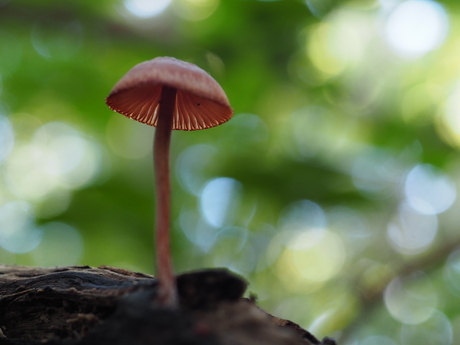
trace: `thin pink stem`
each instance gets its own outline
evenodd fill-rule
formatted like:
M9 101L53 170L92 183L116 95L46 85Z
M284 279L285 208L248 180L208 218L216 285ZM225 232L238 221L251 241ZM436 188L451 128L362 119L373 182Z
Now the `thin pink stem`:
M170 244L170 183L169 160L169 154L173 117L175 107L176 95L177 90L163 85L157 124L154 141L154 162L155 176L156 198L156 245L157 267L157 274L159 282L158 299L157 301L160 305L172 307L177 306L177 290L174 277L171 259Z

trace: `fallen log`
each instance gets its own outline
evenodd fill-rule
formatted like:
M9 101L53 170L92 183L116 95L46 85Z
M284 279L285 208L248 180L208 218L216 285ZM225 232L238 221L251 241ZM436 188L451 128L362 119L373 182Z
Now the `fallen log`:
M32 345L45 343L52 345L148 345L152 344L173 345L258 345L314 345L318 344L331 345L336 343L327 337L321 342L308 332L292 322L274 317L256 306L254 302L243 297L247 284L244 280L224 269L213 269L181 274L177 278L180 307L176 309L162 308L155 304L157 281L154 276L106 266L95 268L80 266L43 268L0 265L0 345Z

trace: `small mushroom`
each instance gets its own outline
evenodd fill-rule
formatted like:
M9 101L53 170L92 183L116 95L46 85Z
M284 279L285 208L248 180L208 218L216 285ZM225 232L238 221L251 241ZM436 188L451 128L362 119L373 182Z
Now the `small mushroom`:
M171 130L184 130L189 131L210 128L221 124L229 120L233 114L226 94L217 82L207 73L195 65L169 57L160 57L141 63L135 66L125 74L113 88L106 100L107 105L113 110L137 121L156 127L154 142L154 162L156 197L156 237L157 275L159 280L158 303L164 306L173 307L177 305L177 291L172 266L169 240L170 222L170 189L169 154Z

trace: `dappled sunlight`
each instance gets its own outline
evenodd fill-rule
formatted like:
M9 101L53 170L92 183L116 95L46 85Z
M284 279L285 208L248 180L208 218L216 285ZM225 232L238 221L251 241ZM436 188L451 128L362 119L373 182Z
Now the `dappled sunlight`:
M147 0L124 0L123 3L123 10L132 16L131 21L135 21L135 19L147 20L153 18L162 14L171 8L177 16L183 19L193 21L200 21L205 19L212 15L219 6L220 0L157 0L153 1Z
M328 223L329 223L328 228L337 232L345 242L347 247L353 249L349 251L348 255L357 256L369 245L372 236L370 224L368 224L363 214L351 208L342 206L338 206L328 211L327 215Z
M219 143L226 146L229 150L233 150L239 152L244 149L246 150L252 147L257 148L265 145L268 143L270 136L270 129L264 119L260 115L245 113L237 114L226 124L226 133L225 137L219 139Z
M391 338L379 335L373 335L366 338L359 342L359 345L397 345L397 343L392 339Z
M438 122L438 129L441 135L447 142L456 147L460 147L460 83L457 82L457 84L450 92L450 94L446 101L444 111L440 114Z
M407 58L417 58L435 49L441 45L447 36L449 23L445 9L437 2L430 0L410 0L399 3L391 12L387 20L385 28L385 37L397 55Z
M183 151L177 159L175 169L177 178L182 187L188 192L197 196L201 194L203 188L209 177L206 171L210 166L212 161L217 159L217 149L213 146L206 144L200 144L189 147Z
M335 135L340 133L338 126L336 127L334 121L334 114L324 108L320 107L311 106L307 108L298 110L290 116L286 122L286 127L284 136L287 153L292 154L297 159L307 159L324 153L324 151L329 150L336 145L337 139Z
M252 272L255 268L258 253L255 251L249 238L249 234L247 229L239 227L226 227L215 234L216 239L214 240L213 253L215 253L212 257L213 266L218 267L226 267L239 274L247 275Z
M445 174L440 170L430 165L425 164L415 166L408 174L405 181L404 188L406 197L409 204L414 210L424 214L438 214L444 212L455 202L457 196L455 184L450 177Z
M124 0L123 4L126 9L135 16L142 18L146 18L155 16L161 14L170 4L172 0L157 0L153 1L149 0Z
M220 0L175 0L174 5L174 9L177 14L181 17L187 20L194 21L200 21L205 19L212 15L216 10L219 6Z
M395 250L403 254L410 255L418 254L426 250L434 241L438 230L438 220L435 214L431 213L421 213L405 203L400 205L397 214L392 221L388 224L387 235L390 243Z
M404 121L405 121L409 124L418 125L423 125L430 124L436 117L438 104L442 98L442 90L439 85L431 82L427 82L425 83L421 83L414 86L407 90L404 95L401 104L401 115Z
M28 114L13 114L10 118L0 117L0 151L3 161L0 167L0 246L4 250L16 254L30 253L35 263L40 266L70 265L77 264L82 257L83 239L77 230L64 223L53 223L49 226L37 226L37 220L55 217L65 213L70 204L73 192L92 184L99 175L101 168L101 155L99 147L94 140L68 123L56 122L42 123L38 118Z
M201 252L208 253L215 244L217 229L204 220L195 210L182 210L179 217L179 222L181 229L185 235L188 240L196 246Z
M326 229L327 222L325 214L322 208L317 204L308 200L301 200L289 205L281 212L278 227L280 231L286 233L283 243L286 247L296 250L303 249L316 245L317 242L321 240L323 233ZM300 236L310 232L312 233L308 235L308 241L301 241L297 242L291 238Z
M354 123L352 120L341 117L328 109L320 106L311 105L296 111L289 116L278 130L281 131L282 141L286 154L296 160L305 161L315 157L331 163L331 166L340 170L349 165L349 160L362 145L360 141L364 139L361 134L359 124Z
M325 230L311 230L293 237L288 247L282 253L277 265L277 275L287 289L293 292L300 293L310 293L317 290L327 281L333 278L339 273L345 262L346 256L346 251L341 238L332 232Z
M313 64L324 76L325 79L333 77L342 72L346 65L340 59L340 58L331 52L329 36L331 31L330 24L323 23L318 25L315 29L311 31L307 49L307 53Z
M78 2L66 7L50 2L20 3L0 0L2 27L0 31L0 257L4 262L39 266L116 264L145 273L155 273L152 257L156 205L152 151L155 128L129 120L107 108L103 101L118 78L135 64L161 56L171 56L196 64L217 80L228 96L234 115L226 124L206 131L173 131L170 151L171 201L171 241L176 274L189 269L225 267L241 275L250 283L248 290L258 296L257 304L274 315L294 321L318 335L335 337L343 345L394 345L437 344L429 335L439 334L438 344L449 345L460 342L460 238L460 154L460 11L455 0L378 0L341 2L334 0L269 1L173 0L117 0Z
M33 214L32 205L24 201L13 201L0 206L0 222L1 226L0 231L0 246L7 251L15 253L25 253L30 251L37 247L41 241L42 233L35 228L35 218Z
M46 158L42 150L31 145L20 147L18 145L6 168L6 179L8 187L15 196L29 200L40 201L45 198L47 193L58 187L58 181L54 179L52 162L46 162ZM47 163L49 164L47 170Z
M433 310L431 317L422 323L412 324L405 324L401 327L400 334L400 339L402 344L424 344L428 345L447 344L452 344L453 338L453 332L452 323L446 315L438 310Z
M326 14L328 10L332 9L334 5L334 0L305 0L305 4L306 4L308 8L314 16L321 17Z
M307 54L313 64L323 75L324 79L332 78L343 72L346 68L362 61L368 47L369 42L372 37L372 23L371 18L361 12L345 8L334 12L328 16L326 21L314 27L309 29L308 41L306 49Z
M227 225L232 224L234 217L238 214L242 188L241 184L234 179L226 177L219 177L208 182L204 187L201 193L200 200L200 209L201 213L208 224L217 228Z
M329 334L333 334L343 328L349 318L355 317L358 300L354 294L340 289L335 289L334 297L331 299L327 298L324 293L319 292L313 306L314 316L309 318L309 322L304 323L306 329L310 329L321 337Z
M392 153L378 148L369 148L364 150L354 159L351 171L353 182L357 189L365 195L370 197L383 198L396 194L396 187L401 178L401 174L404 172L404 168Z
M13 148L14 144L14 134L13 129L10 122L6 116L0 115L0 165L7 158Z
M404 324L408 324L413 325L425 322L432 317L435 312L438 305L438 295L429 277L422 272L417 272L408 277L395 277L386 288L384 294L384 300L386 308L392 317Z
M83 135L65 123L53 122L44 125L37 130L29 143L18 144L12 153L6 167L6 179L9 189L19 198L39 202L47 198L48 194L59 188L75 189L80 188L90 183L98 175L100 161L98 149L96 145L82 136Z

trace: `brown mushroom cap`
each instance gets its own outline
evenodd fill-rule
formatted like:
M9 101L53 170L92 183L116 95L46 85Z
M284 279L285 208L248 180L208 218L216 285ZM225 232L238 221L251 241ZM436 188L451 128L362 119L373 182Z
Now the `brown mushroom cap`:
M125 74L114 87L106 100L107 105L113 110L137 121L153 126L157 126L159 105L162 87L166 85L177 89L176 104L173 119L172 130L196 130L210 128L221 124L229 120L233 114L226 94L217 82L207 73L195 65L169 57L159 57L152 60L138 64Z

